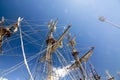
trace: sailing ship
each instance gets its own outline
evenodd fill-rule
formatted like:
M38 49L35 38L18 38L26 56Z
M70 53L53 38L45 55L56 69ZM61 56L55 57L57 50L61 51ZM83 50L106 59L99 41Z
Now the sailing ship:
M12 25L10 25L7 27L4 26L5 20L4 16L0 22L1 26L0 27L0 51L4 56L4 51L2 51L2 47L4 43L3 42L6 38L13 37L10 35L20 34L21 47L19 48L22 48L22 53L24 58L22 59L25 59L21 62L12 67L11 67L5 71L1 72L0 76L5 76L16 70L24 65L25 65L26 68L29 75L30 76L24 79L29 80L102 80L101 76L99 75L93 66L93 64L91 63L89 63L90 58L92 55L95 47L94 46L89 48L89 49L85 54L81 56L81 53L77 50L76 45L77 47L76 36L72 37L70 36L72 36L69 32L69 30L72 26L70 24L66 26L66 28L62 29L65 31L59 31L63 33L57 36L57 38L53 35L57 34L57 29L58 19L54 20L51 20L48 24L47 34L45 38L43 37L44 36L40 37L45 39L40 39L43 41L45 41L39 45L43 44L42 48L39 52L28 58L26 58L26 54L25 54L23 36L21 35L26 35L28 37L24 30L23 33L21 28L23 28L21 23L24 21L23 18L18 18L17 22L16 22ZM33 61L31 60L36 59L36 63L34 63L33 72L30 72L33 70L31 70L29 65L28 62ZM114 80L114 77L111 76L108 71L106 71L107 79L105 80ZM41 31L42 30L34 30L32 27L32 31L36 31L41 32L38 34L42 34ZM89 65L89 67L86 67L86 65ZM67 50L63 49L65 48L69 50ZM17 30L20 29L20 31ZM20 33L15 33L18 32ZM28 29L30 29L29 27ZM30 37L29 39L31 39ZM34 41L33 42L34 44Z

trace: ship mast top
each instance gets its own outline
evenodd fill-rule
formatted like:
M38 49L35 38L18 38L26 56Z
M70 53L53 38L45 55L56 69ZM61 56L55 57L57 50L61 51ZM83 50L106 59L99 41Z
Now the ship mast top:
M108 80L114 80L114 77L111 76L108 70L105 71L107 79Z

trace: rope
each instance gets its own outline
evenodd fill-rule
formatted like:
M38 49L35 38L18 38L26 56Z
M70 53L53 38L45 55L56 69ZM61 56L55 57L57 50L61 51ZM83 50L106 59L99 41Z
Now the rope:
M27 62L25 54L23 41L22 37L22 33L21 28L19 28L20 30L20 37L22 50L24 61L24 63L26 67L28 72L31 79L32 80L34 80L31 72Z
M65 67L65 63L63 65L62 61L63 59L64 61L63 62L66 62L63 56L61 54L58 50L56 52L58 53L56 54L60 63L61 63L64 69L70 77L72 80L75 80L72 74L70 74L70 73ZM61 60L60 58L61 56ZM67 64L68 63L66 63L66 64Z
M1 76L5 76L12 72L16 70L25 64L24 63L23 61L19 63L14 66L10 67L12 68L7 69L4 71L0 73L1 74L3 75ZM44 49L44 50L32 56L27 59L28 62L32 60L45 51L47 49Z

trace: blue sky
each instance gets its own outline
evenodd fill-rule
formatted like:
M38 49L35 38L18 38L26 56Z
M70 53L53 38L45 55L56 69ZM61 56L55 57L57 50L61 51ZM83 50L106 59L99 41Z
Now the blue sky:
M93 64L98 72L101 76L105 76L105 74L104 72L106 69L109 70L112 75L117 76L116 72L120 71L120 64L119 60L120 56L120 29L118 29L107 23L100 22L98 19L100 16L104 16L109 20L116 24L120 25L120 15L119 17L120 11L120 1L118 0L11 0L1 0L0 3L0 17L4 16L6 17L4 18L17 20L18 17L24 17L24 19L29 20L41 20L41 22L40 23L49 21L52 17L54 19L58 18L59 20L59 24L63 24L66 25L70 23L72 26L70 30L71 34L74 35L74 34L77 35L77 39L76 40L79 44L77 45L81 48L85 48L90 46L94 46L96 47L94 51L93 55L90 60ZM13 61L12 59L9 63L9 59L11 59L12 58L0 56L0 65L8 67L10 64L14 64L21 61L22 59L20 58L12 57ZM36 52L39 51L38 45L37 48ZM13 75L9 75L12 76L16 73L14 71ZM14 76L14 79L18 78L16 77ZM35 45L32 45L32 47L34 46L35 48ZM29 48L31 48L31 46L27 47ZM13 60L16 60L14 63ZM34 54L33 52L30 54ZM10 77L8 76L7 76L8 78ZM28 50L27 48L25 49ZM7 63L8 65L5 64ZM20 78L19 76L17 77ZM11 80L13 79L8 79ZM42 20L43 18L43 22Z

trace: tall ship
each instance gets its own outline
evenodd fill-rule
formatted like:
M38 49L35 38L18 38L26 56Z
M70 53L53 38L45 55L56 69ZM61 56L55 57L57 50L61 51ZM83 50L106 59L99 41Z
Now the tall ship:
M11 60L10 63L8 59L6 59L5 64L4 66L8 63L10 64L9 67L4 67L0 67L4 69L0 72L1 79L0 80L4 77L5 77L15 73L13 72L18 72L19 75L20 73L21 79L19 80L115 80L115 78L108 72L110 71L105 71L106 76L107 77L103 79L102 77L97 71L94 66L94 64L90 59L94 53L95 45L92 45L89 47L81 49L81 48L77 46L78 42L76 41L77 35L74 35L76 34L70 32L70 30L72 26L72 24L64 25L59 24L58 19L54 20L51 19L50 21L46 23L41 23L37 21L39 20L24 20L26 19L19 17L16 22L16 20L12 20L2 17L1 21L0 22L0 54L4 59L7 57L11 57L12 62Z

